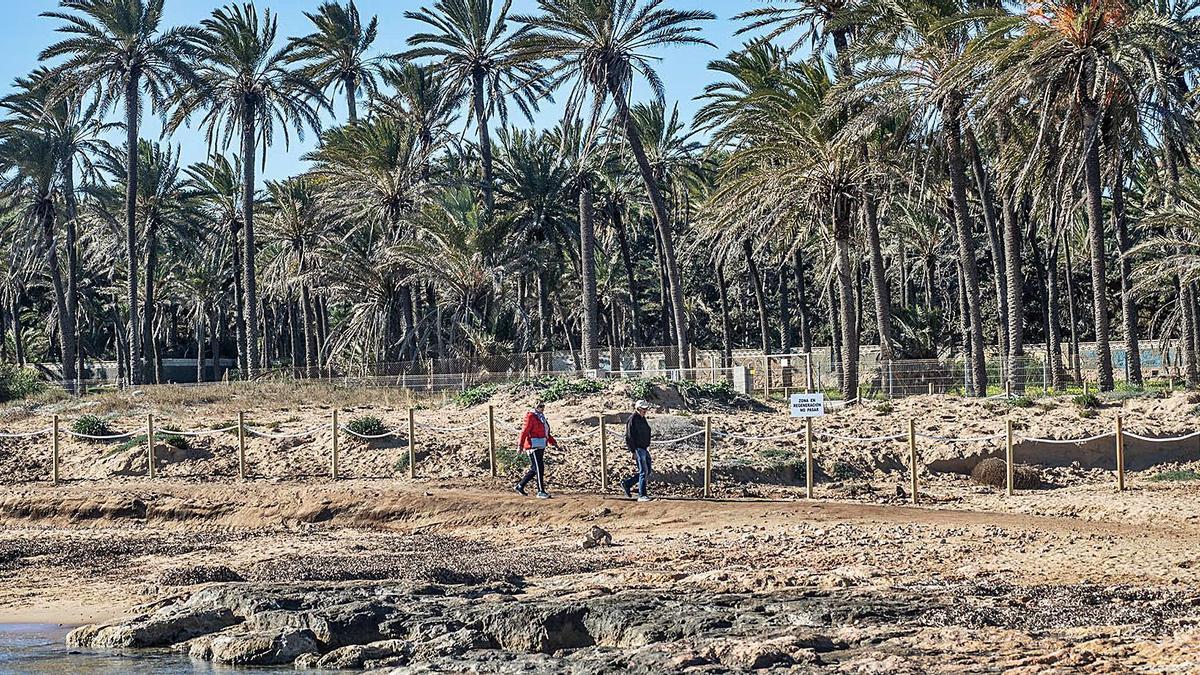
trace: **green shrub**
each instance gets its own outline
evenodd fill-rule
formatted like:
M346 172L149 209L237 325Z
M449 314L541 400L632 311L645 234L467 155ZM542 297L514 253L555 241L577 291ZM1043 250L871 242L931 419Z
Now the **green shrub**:
M1093 409L1101 407L1101 400L1094 394L1088 393L1074 396L1072 400L1075 405L1081 408L1088 409Z
M838 460L833 463L829 473L830 478L836 481L845 481L854 480L862 477L863 473L854 465L846 461Z
M879 413L885 415L891 415L894 411L894 407L889 401L885 401L880 403L875 406L875 410Z
M192 447L188 438L171 432L169 429L164 431L155 433L155 440L171 447L182 450L188 450ZM146 444L148 437L144 434L138 434L120 443L107 452L106 456L129 450Z
M737 401L738 395L734 390L730 382L722 380L710 383L698 383L690 381L682 381L677 384L677 389L685 401L692 402L701 399L712 400L727 404Z
M1028 408L1032 407L1036 404L1033 399L1026 395L1019 396L1011 397L1007 400L1010 407L1021 408Z
M560 376L542 376L521 381L515 388L518 391L528 391L534 393L542 400L546 402L552 402L573 396L581 396L600 392L605 390L608 385L607 381L592 378L572 379Z
M661 378L654 378L650 379L642 378L631 379L630 393L634 399L643 400L651 398L654 394L657 385L666 381Z
M399 456L394 465L395 474L399 475L406 474L409 468L409 454L405 452Z
M499 388L494 384L488 384L484 383L468 388L460 392L453 397L454 402L463 407L469 407L487 402Z
M365 436L377 436L387 432L381 419L375 416L369 415L353 417L347 425L347 429L353 433Z
M41 379L38 372L31 368L22 368L16 365L6 364L0 366L0 402L4 402L22 399L41 393L47 389L47 383Z
M1195 481L1200 480L1200 472L1192 470L1173 470L1158 473L1151 477L1151 480L1162 482L1174 482Z
M529 462L527 454L514 446L516 445L503 444L496 447L496 458L497 466L500 472L505 472L514 467L525 467Z
M103 436L112 435L112 431L105 420L97 415L85 414L74 420L71 424L71 429L73 433L90 436Z

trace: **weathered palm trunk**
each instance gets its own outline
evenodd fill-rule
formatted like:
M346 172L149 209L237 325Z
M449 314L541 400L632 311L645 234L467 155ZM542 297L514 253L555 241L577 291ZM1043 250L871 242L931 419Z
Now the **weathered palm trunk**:
M870 273L873 292L881 361L889 361L894 358L891 325L892 310L889 285L886 278L878 220L878 206L873 197L869 196L863 204L867 237L867 245L869 249Z
M859 354L858 327L856 315L851 262L851 209L848 200L840 197L835 199L833 211L835 251L837 258L837 271L840 306L841 341L841 373L840 386L844 399L848 401L857 397Z
M1064 385L1064 377L1065 371L1062 358L1061 314L1059 292L1059 278L1058 253L1059 245L1056 240L1049 248L1047 259L1047 281L1046 285L1047 303L1047 345L1050 375L1050 384L1056 390L1061 391Z
M797 310L800 323L800 336L802 348L805 353L811 353L813 348L812 337L812 327L807 302L805 266L803 256L798 246L793 253L793 272L795 277Z
M1007 310L1008 356L1008 379L1011 390L1018 393L1023 392L1025 387L1023 333L1024 312L1023 299L1023 279L1021 267L1021 237L1020 226L1014 207L1015 195L1006 190L1003 206L1003 222L1007 296L1010 300Z
M357 90L357 83L356 78L352 75L347 75L343 77L343 84L346 91L348 120L352 124L358 121L356 96Z
M790 275L789 265L785 263L780 266L778 273L779 329L781 353L791 353L793 348L793 333L790 291L788 279Z
M485 201L487 219L490 220L494 207L493 161L488 124L488 116L484 99L485 93L485 72L478 69L473 72L472 79L473 88L472 103L476 122L478 130L482 168L483 190Z
M624 128L626 137L636 161L652 206L661 241L670 289L672 309L676 331L676 346L679 352L680 367L691 368L686 310L684 300L683 283L677 262L671 225L663 198L643 146L635 123L629 113L628 105L615 80L611 80L609 86L617 108L618 120Z
M728 368L732 366L733 337L733 328L728 293L728 283L724 270L724 259L716 263L715 270L721 307L722 337L722 368Z
M963 291L966 296L967 322L969 327L971 348L969 358L973 393L977 396L986 396L987 379L978 273L975 257L975 244L970 223L970 214L966 191L966 182L961 130L962 101L958 94L952 93L947 96L943 105L943 123L946 140L960 262L963 279Z
M137 291L136 201L138 188L138 133L140 117L140 96L139 73L135 71L129 75L125 90L126 166L125 220L126 238L126 260L128 267L127 285L129 358L127 370L131 384L138 384L144 368L139 330L138 296Z
M1000 227L995 207L995 194L982 160L977 140L972 130L968 128L964 133L969 150L977 193L981 201L983 218L992 256L992 268L997 300L997 336L999 352L1006 359L1010 356L1009 337L1007 330L1010 307L1008 288L1006 281L1007 258L1004 241L999 231ZM1012 380L1012 372L1006 372L1004 376Z
M1126 375L1128 383L1141 388L1143 382L1137 321L1137 307L1132 288L1130 250L1132 246L1129 235L1123 192L1124 186L1123 153L1119 153L1114 168L1114 182L1112 190L1112 212L1120 259L1119 265L1123 322L1126 356Z
M241 148L243 171L242 201L243 225L243 285L245 313L246 349L246 377L255 378L259 371L262 354L259 338L259 311L255 269L256 249L254 227L254 198L256 153L255 138L255 117L253 108L246 106L241 123Z
M222 344L224 337L225 318L224 313L214 307L212 310L212 316L208 323L210 334L211 347L210 380L217 381L221 379L220 362L222 355Z
M925 303L927 308L932 309L938 305L937 301L935 280L936 274L936 257L932 255L926 255L923 259L923 272Z
M762 279L757 265L754 259L752 245L748 239L742 242L743 254L747 267L749 280L756 304L758 319L758 324L761 347L764 355L770 354L768 311Z
M142 313L142 354L147 355L140 381L158 383L155 365L156 359L151 356L156 354L154 324L156 317L156 301L157 245L158 217L151 217L148 223L146 235L145 276L144 306Z
M24 293L19 291L13 301L11 309L11 316L13 324L14 342L15 355L18 363L22 368L27 367L27 360L24 337L23 324L20 315L21 306Z
M1069 330L1069 343L1068 356L1075 383L1082 383L1083 378L1081 365L1076 304L1076 297L1073 280L1073 264L1070 243L1064 239L1065 274L1064 272L1067 299Z
M841 330L841 323L838 318L840 307L837 297L837 292L834 288L835 284L829 284L827 296L829 329L831 337L830 342L830 363L835 375L838 389L842 389L843 358Z
M595 241L593 199L591 186L588 178L582 176L578 198L582 303L583 307L582 345L584 369L595 370L599 369L599 337L597 287L595 264Z
M74 341L77 360L77 377L81 379L85 377L84 357L78 307L78 288L79 270L77 225L76 221L78 213L74 179L74 159L70 153L66 153L63 159L63 173L62 177L66 220L65 227L67 267L66 288L66 306L69 322L75 332L71 337Z
M1099 137L1098 133L1100 116L1097 103L1091 99L1090 84L1092 77L1090 72L1087 77L1080 77L1078 92L1083 120L1082 139L1089 241L1091 252L1091 282L1092 286L1098 382L1099 390L1106 391L1113 389L1113 374L1109 330L1109 318L1106 288L1106 270Z
M205 361L204 356L206 347L205 342L207 331L206 333L205 320L206 314L201 304L197 303L195 323L195 337L197 345L196 368L196 383L204 382L204 365Z
M628 291L630 299L630 317L633 340L635 348L644 346L643 340L642 315L638 289L630 248L619 206L613 201L610 207L610 221L617 239L626 275Z
M58 256L55 232L55 214L52 202L48 196L38 208L43 240L46 247L46 262L53 286L55 307L58 318L60 353L62 360L62 369L65 387L70 393L75 391L76 370L75 327L67 310L67 300L65 286Z

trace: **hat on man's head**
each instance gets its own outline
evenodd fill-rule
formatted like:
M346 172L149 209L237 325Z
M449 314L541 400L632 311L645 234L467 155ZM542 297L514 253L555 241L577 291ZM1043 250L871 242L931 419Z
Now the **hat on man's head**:
M638 400L635 404L635 410L646 410L650 409L651 405L647 401L643 399L644 400Z

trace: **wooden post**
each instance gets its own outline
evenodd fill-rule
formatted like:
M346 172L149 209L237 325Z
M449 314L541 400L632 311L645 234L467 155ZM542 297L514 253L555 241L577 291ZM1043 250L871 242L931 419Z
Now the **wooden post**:
M1006 398L1011 398L1011 382L1007 377L1004 384L1005 390L1005 394Z
M770 398L771 382L769 359L765 354L763 360L764 374L763 387L764 397L764 401L769 401Z
M339 472L338 467L338 412L336 408L332 412L332 420L331 424L332 430L331 459L331 476L333 480L337 480Z
M1117 488L1119 492L1124 491L1125 487L1125 464L1124 437L1122 427L1122 416L1116 417L1116 444Z
M932 396L934 393L934 386L932 382L928 382L928 394Z
M238 421L237 430L239 447L238 460L238 464L239 478L244 480L246 477L246 469L245 452L246 448L245 425L245 415L244 411L238 411Z
M415 462L416 458L415 447L415 410L411 406L408 411L408 437L409 469L409 478L414 480L416 476L415 469Z
M1006 422L1006 491L1008 496L1014 495L1014 445L1013 422L1009 418Z
M861 384L856 384L855 389L856 398L856 402L860 405L862 404L862 388Z
M813 423L811 417L805 417L806 432L805 437L805 458L806 480L806 496L809 500L813 498L813 483L814 477L813 454Z
M489 445L489 463L491 475L494 479L498 474L498 470L496 462L496 445L495 422L494 406L489 404L488 409L488 423Z
M910 418L908 422L908 436L910 456L910 464L911 486L911 503L916 504L918 500L918 478L917 455L915 424L914 420Z
M813 389L813 372L812 367L811 352L805 352L805 393L811 393Z
M148 478L152 479L155 477L154 456L154 424L153 413L147 413L147 436Z
M706 415L705 420L704 438L705 446L705 463L703 480L704 484L704 498L712 498L712 447L711 416Z
M60 432L59 434L60 420L59 415L55 414L53 417L52 430L53 435L52 439L51 460L51 477L52 485L58 485L59 479L59 468Z
M1083 393L1086 397L1089 393L1089 385L1087 380L1085 379L1083 382Z
M608 465L608 459L607 452L608 446L605 415L601 413L599 420L600 446L600 470L602 486L602 491L607 491L609 486Z

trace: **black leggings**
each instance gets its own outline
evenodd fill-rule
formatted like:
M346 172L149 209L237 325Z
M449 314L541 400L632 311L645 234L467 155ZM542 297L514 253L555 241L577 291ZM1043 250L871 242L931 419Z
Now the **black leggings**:
M536 477L539 492L545 492L544 485L544 474L545 470L544 455L544 448L537 448L532 450L528 455L530 460L530 467L519 484L523 489L527 483Z

